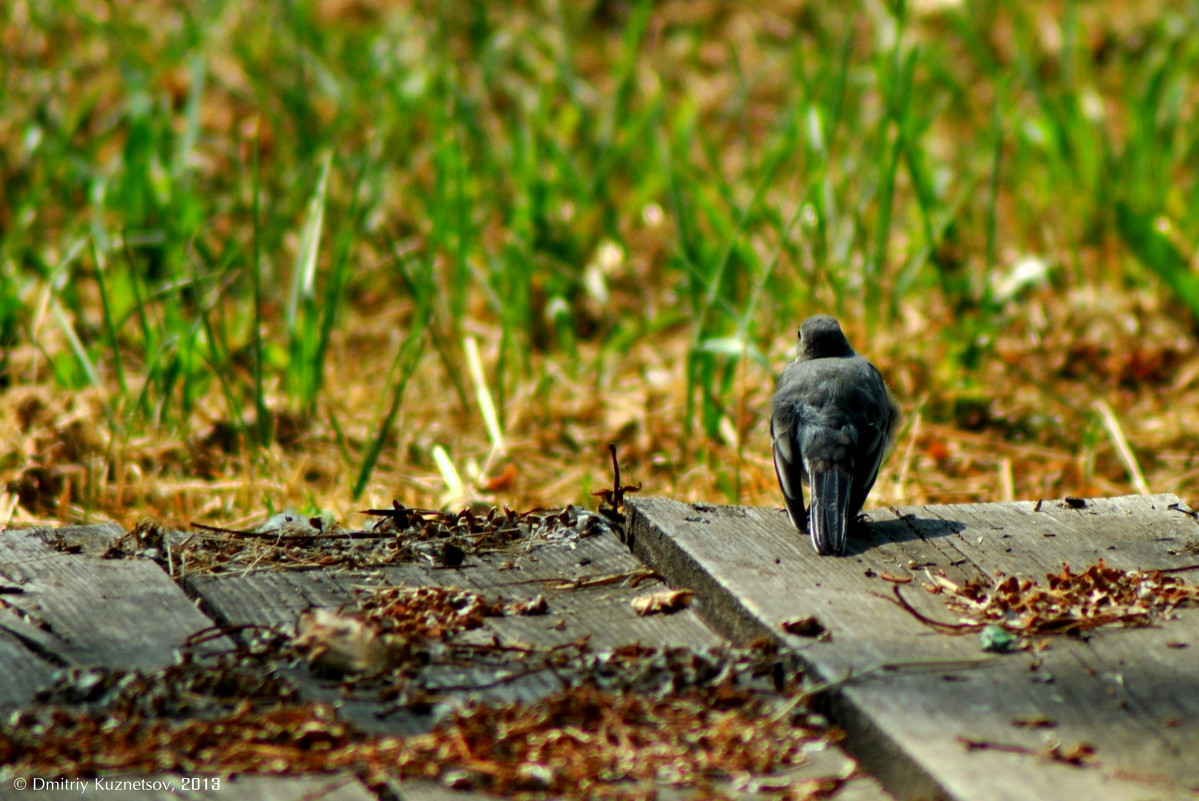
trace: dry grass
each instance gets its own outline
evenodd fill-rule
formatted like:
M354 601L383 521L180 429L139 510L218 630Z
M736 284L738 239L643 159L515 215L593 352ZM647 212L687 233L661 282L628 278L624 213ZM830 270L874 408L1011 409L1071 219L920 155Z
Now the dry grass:
M606 443L617 442L627 480L644 482L644 491L689 500L728 499L754 505L778 505L765 421L774 380L764 370L749 367L734 385L742 417L718 440L696 445L676 423L683 417L687 337L684 332L634 347L593 383L582 383L548 357L537 369L549 378L542 387L522 385L503 411L507 450L494 456L477 408L461 408L436 369L420 376L368 494L352 503L345 490L353 466L344 454L369 440L376 406L371 361L339 356L330 361L328 411L342 421L340 435L318 414L311 420L280 417L276 431L288 430L285 441L250 453L229 430L218 405L203 405L193 413L190 436L151 434L116 441L103 426L104 392L63 393L44 383L9 390L0 397L7 499L13 522L67 522L107 518L129 525L145 515L179 526L190 520L249 522L270 507L313 505L333 512L343 521L362 522L353 512L398 501L413 506L459 505L468 499L447 497L443 477L425 455L433 442L453 453L470 499L518 508L585 503L587 491L609 482ZM1026 318L1003 333L974 390L963 392L943 370L947 360L934 323L913 313L898 329L855 342L879 363L904 408L905 422L870 505L895 505L1134 493L1132 478L1093 404L1099 398L1111 405L1151 490L1193 497L1199 481L1193 434L1199 424L1199 367L1188 329L1148 296L1111 298L1084 289L1063 298L1050 291L1023 301ZM356 336L355 352L386 351L386 333ZM779 336L775 363L784 364L790 344ZM484 346L484 359L494 358L494 347Z

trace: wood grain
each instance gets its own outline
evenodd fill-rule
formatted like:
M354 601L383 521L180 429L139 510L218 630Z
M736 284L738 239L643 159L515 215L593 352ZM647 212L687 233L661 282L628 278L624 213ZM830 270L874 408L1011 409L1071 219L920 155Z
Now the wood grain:
M91 556L62 553L49 545L43 529L0 533L0 582L6 589L0 600L0 668L10 676L0 697L0 703L11 706L27 701L35 689L48 683L57 667L98 666L124 669L155 668L174 663L186 638L212 624L156 564L147 560L103 560ZM207 648L230 647L231 642L214 641Z
M1061 502L957 505L873 511L852 537L848 557L818 557L780 510L683 504L660 498L631 499L629 535L633 549L675 585L696 590L708 621L736 640L770 633L795 648L816 677L829 681L874 671L831 694L830 713L850 731L846 746L899 798L1003 799L1075 798L1136 799L1192 797L1199 784L1199 763L1186 757L1199 742L1199 680L1193 650L1169 646L1183 641L1199 646L1199 610L1188 609L1153 628L1103 630L1087 640L1055 638L1045 654L983 654L977 636L953 636L931 630L888 599L894 585L882 579L940 571L955 580L1001 572L1042 580L1066 562L1079 569L1100 559L1123 569L1169 568L1194 563L1199 527L1173 495L1091 500L1080 510ZM1097 749L1094 765L1079 768L1035 756L989 750L967 751L959 738L1030 749L1088 743ZM942 602L913 583L902 590L921 613L939 620L953 620ZM783 621L814 615L831 634L827 642L783 634ZM1012 720L1040 715L1054 722L1049 729L1021 728Z

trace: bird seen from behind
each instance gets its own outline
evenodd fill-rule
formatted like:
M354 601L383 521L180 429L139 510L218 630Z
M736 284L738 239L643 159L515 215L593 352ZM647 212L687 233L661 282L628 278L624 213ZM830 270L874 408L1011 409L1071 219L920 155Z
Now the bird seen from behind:
M856 518L872 487L899 422L899 411L877 367L854 351L834 317L820 315L807 318L799 329L797 358L783 369L773 400L771 433L775 470L791 521L802 532L807 529L817 553L837 556L845 551L848 526ZM803 488L808 484L811 505L805 510Z

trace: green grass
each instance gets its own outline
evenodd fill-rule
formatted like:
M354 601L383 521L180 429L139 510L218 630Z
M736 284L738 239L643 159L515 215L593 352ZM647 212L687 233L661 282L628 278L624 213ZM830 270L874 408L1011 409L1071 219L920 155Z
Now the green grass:
M762 13L752 4L695 5L641 2L486 4L210 0L181 6L11 0L0 14L6 39L0 84L0 380L9 388L31 380L25 344L35 345L60 390L105 389L110 433L122 440L144 430L185 431L211 396L253 449L270 446L271 407L343 427L333 400L355 373L331 362L332 341L382 304L396 308L397 329L362 357L389 366L371 393L371 438L341 440L348 494L363 494L402 420L410 382L425 373L440 375L447 408L466 414L474 407L461 344L481 324L499 333L488 379L500 408L532 385L552 393L547 357L581 381L599 381L633 344L686 330L686 407L677 421L689 457L703 458L730 418L740 428L745 381L767 381L802 316L828 309L868 335L886 332L913 307L937 318L959 385L969 385L995 334L1022 312L992 293L996 278L1025 254L1047 260L1055 285L1095 284L1110 292L1150 284L1199 322L1199 287L1189 266L1199 237L1199 130L1195 126L1199 7L1193 3L1067 2L1057 5L995 0L918 13L914 3L786 4ZM595 255L614 242L623 258L601 269Z

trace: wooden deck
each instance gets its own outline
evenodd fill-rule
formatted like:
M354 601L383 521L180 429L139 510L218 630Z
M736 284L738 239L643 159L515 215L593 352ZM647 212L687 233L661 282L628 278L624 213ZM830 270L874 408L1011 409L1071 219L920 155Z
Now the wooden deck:
M364 589L384 585L457 587L505 601L526 600L541 593L548 600L548 615L485 617L483 628L466 633L470 641L523 648L560 646L586 638L594 649L609 649L636 643L704 649L728 642L691 608L669 615L638 616L631 601L668 588L626 547L615 530L562 542L522 543L512 551L471 555L453 570L425 561L365 568L267 569L260 564L213 574L182 574L177 582L156 562L143 558L102 559L99 555L126 533L114 525L53 530L19 530L0 533L0 716L38 705L35 695L64 670L96 666L149 670L177 663L180 648L190 635L212 626L272 626L291 631L300 613L310 607L353 607ZM263 775L224 776L220 787L195 786L195 778L168 774L112 775L104 780L144 779L159 784L115 793L97 787L92 779L68 785L16 788L13 775L0 783L0 799L51 801L100 796L147 801L183 796L200 798L329 799L344 801L374 798L375 793L353 775L276 777ZM307 701L334 703L340 716L364 730L380 734L418 734L430 729L431 716L418 710L390 708L372 693L348 693L342 685L295 666L281 671ZM815 753L802 765L775 779L775 785L859 773L832 796L840 801L888 801L889 795L836 746ZM536 701L563 686L555 674L544 672L462 695L481 702ZM459 801L490 797L477 793L455 791L432 781L394 781L385 793L402 801ZM433 676L440 684L487 684L488 674L447 668ZM685 799L688 795L663 784L661 798ZM208 650L228 649L232 643L226 637L206 644ZM187 536L171 534L177 543Z
M662 498L631 499L631 546L672 584L695 589L705 618L729 637L741 640L765 634L784 639L817 676L840 684L831 694L832 715L850 732L845 744L897 797L993 801L1076 798L1135 801L1196 797L1199 786L1199 674L1194 647L1199 647L1199 609L1183 609L1149 627L1100 627L1081 637L1045 637L1043 652L984 653L978 635L937 630L919 619L954 621L942 600L919 586L937 573L955 582L1002 573L1041 580L1067 563L1078 569L1098 562L1128 570L1181 568L1199 563L1199 524L1176 497L1162 495L1088 501L934 506L872 511L846 558L818 557L778 509L685 505ZM813 616L829 635L818 640L785 634L783 622ZM915 611L896 604L895 586Z
M151 559L99 557L126 532L114 526L0 533L0 715L31 707L58 671L96 667L150 670L174 664L187 637L212 625L290 628L307 607L352 607L371 586L455 586L509 602L545 594L549 614L489 617L469 638L502 646L555 647L587 637L595 648L615 648L633 643L698 648L768 636L793 649L822 690L828 716L848 733L843 745L866 770L831 796L842 801L885 801L890 798L971 801L1088 798L1136 801L1199 797L1199 762L1190 757L1199 745L1199 609L1182 608L1146 627L1106 626L1068 635L1028 637L1029 651L985 653L974 629L953 630L962 616L921 586L942 580L956 585L1000 573L1042 581L1067 563L1077 570L1099 562L1123 570L1176 569L1199 564L1199 523L1175 497L1155 496L1085 501L921 507L870 511L844 558L818 557L778 509L683 504L660 498L629 498L625 529L559 542L524 543L512 551L472 554L452 570L429 560L354 568L267 569L254 561L215 573L193 573L177 563L175 578ZM296 799L370 799L376 794L353 775L223 777L221 788L183 788L181 775L145 774L159 786L115 795L90 784L20 790L10 777L0 785L0 799L68 799L100 794L144 801L170 797ZM339 716L370 732L409 734L427 731L431 718L420 710L388 707L294 666L282 671L304 700L336 704ZM534 673L469 694L476 701L533 703L562 686L552 674ZM630 601L670 586L694 590L695 604L673 615L638 616ZM784 783L853 772L853 759L831 747L781 779ZM384 794L409 801L486 798L430 782L394 782ZM466 665L435 676L443 684L488 684L476 668ZM232 647L229 637L202 646L212 653ZM663 785L660 798L687 798ZM661 578L644 578L646 564Z

